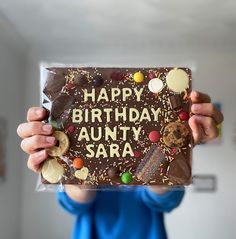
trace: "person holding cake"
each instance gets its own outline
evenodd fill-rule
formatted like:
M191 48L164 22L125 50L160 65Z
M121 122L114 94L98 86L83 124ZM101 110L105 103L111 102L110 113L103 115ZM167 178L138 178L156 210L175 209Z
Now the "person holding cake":
M88 239L92 238L113 239L120 238L139 239L166 239L167 235L164 224L164 214L171 211L180 205L184 195L184 189L176 190L164 187L150 186L139 186L132 190L124 192L120 191L107 191L83 190L80 186L70 185L65 185L65 192L61 192L57 194L58 200L62 207L70 213L76 216L76 221L73 233L73 239L79 238ZM18 135L23 139L21 145L22 149L29 154L28 164L28 168L37 173L41 173L41 164L47 159L48 155L46 149L56 145L56 139L52 136L53 130L52 126L41 122L46 118L46 110L38 107L34 107L29 109L27 116L27 123L20 124L17 130ZM209 96L199 92L193 91L190 96L193 103L191 109L192 115L189 120L189 125L192 131L195 145L207 142L218 137L217 125L223 122L223 115L213 105Z

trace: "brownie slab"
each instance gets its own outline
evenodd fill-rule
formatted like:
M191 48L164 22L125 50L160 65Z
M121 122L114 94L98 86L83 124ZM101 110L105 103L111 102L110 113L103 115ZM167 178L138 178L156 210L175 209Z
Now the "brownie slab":
M187 68L162 67L148 68L123 68L77 67L72 68L52 67L45 68L42 81L42 106L49 111L48 122L52 124L58 136L58 145L49 150L50 156L43 166L42 171L42 182L46 184L85 184L102 186L107 185L166 185L171 186L191 184L192 135L188 125L191 103L189 97L192 83L191 70Z

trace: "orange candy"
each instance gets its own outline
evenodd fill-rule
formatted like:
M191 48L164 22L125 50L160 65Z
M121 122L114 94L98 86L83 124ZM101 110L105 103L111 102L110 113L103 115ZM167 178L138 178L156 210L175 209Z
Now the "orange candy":
M81 169L84 165L84 163L82 159L80 158L75 158L73 161L73 167L77 169Z

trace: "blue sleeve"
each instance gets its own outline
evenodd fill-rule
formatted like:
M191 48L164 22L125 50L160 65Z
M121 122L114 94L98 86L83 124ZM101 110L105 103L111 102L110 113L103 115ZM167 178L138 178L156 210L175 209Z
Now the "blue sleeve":
M63 208L68 212L75 215L81 214L87 212L92 207L94 200L90 202L86 203L79 203L73 200L64 192L58 192L57 195L57 199L59 203L62 207Z
M145 190L142 190L141 196L144 203L147 206L151 209L160 212L169 212L173 210L175 208L179 206L183 198L185 192L183 188L179 189L173 189L163 194L161 194L159 195L151 191L147 188L143 189Z

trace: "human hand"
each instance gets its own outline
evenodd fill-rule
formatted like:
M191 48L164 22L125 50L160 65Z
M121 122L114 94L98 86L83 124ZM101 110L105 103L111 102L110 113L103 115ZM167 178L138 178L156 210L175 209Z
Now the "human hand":
M53 131L53 127L49 124L45 124L41 121L45 119L47 113L45 109L38 107L33 107L28 110L27 117L27 122L23 123L18 126L17 131L18 135L22 138L21 145L22 150L28 154L29 154L28 161L27 165L29 169L39 174L41 167L41 163L47 159L48 155L46 149L51 147L56 144L56 139L52 135Z
M193 91L190 96L192 103L191 111L193 115L189 120L189 124L192 131L193 136L195 145L202 143L205 143L214 139L218 137L218 132L217 125L221 124L222 123L224 118L222 113L216 109L214 105L211 102L211 97L203 93L195 91Z
M52 136L53 128L50 124L46 124L42 122L46 117L47 113L45 109L38 107L33 107L28 110L27 117L27 122L23 123L18 126L17 131L18 135L22 138L21 147L23 151L29 154L27 165L29 169L36 173L40 173L41 169L42 162L46 160L48 156L46 149L51 147L56 144L56 139ZM65 190L69 197L78 202L84 203L91 201L95 197L96 193L93 189L93 191L87 190L92 188L91 186L85 185L80 186L70 185L66 185Z
M222 123L224 118L222 113L216 109L214 105L211 102L211 98L207 95L199 92L193 91L190 96L192 103L191 111L194 115L189 119L189 124L192 131L193 136L195 145L200 143L204 143L214 139L218 137L218 134L217 125ZM149 186L149 189L155 193L160 195L166 193L170 188L162 186Z

